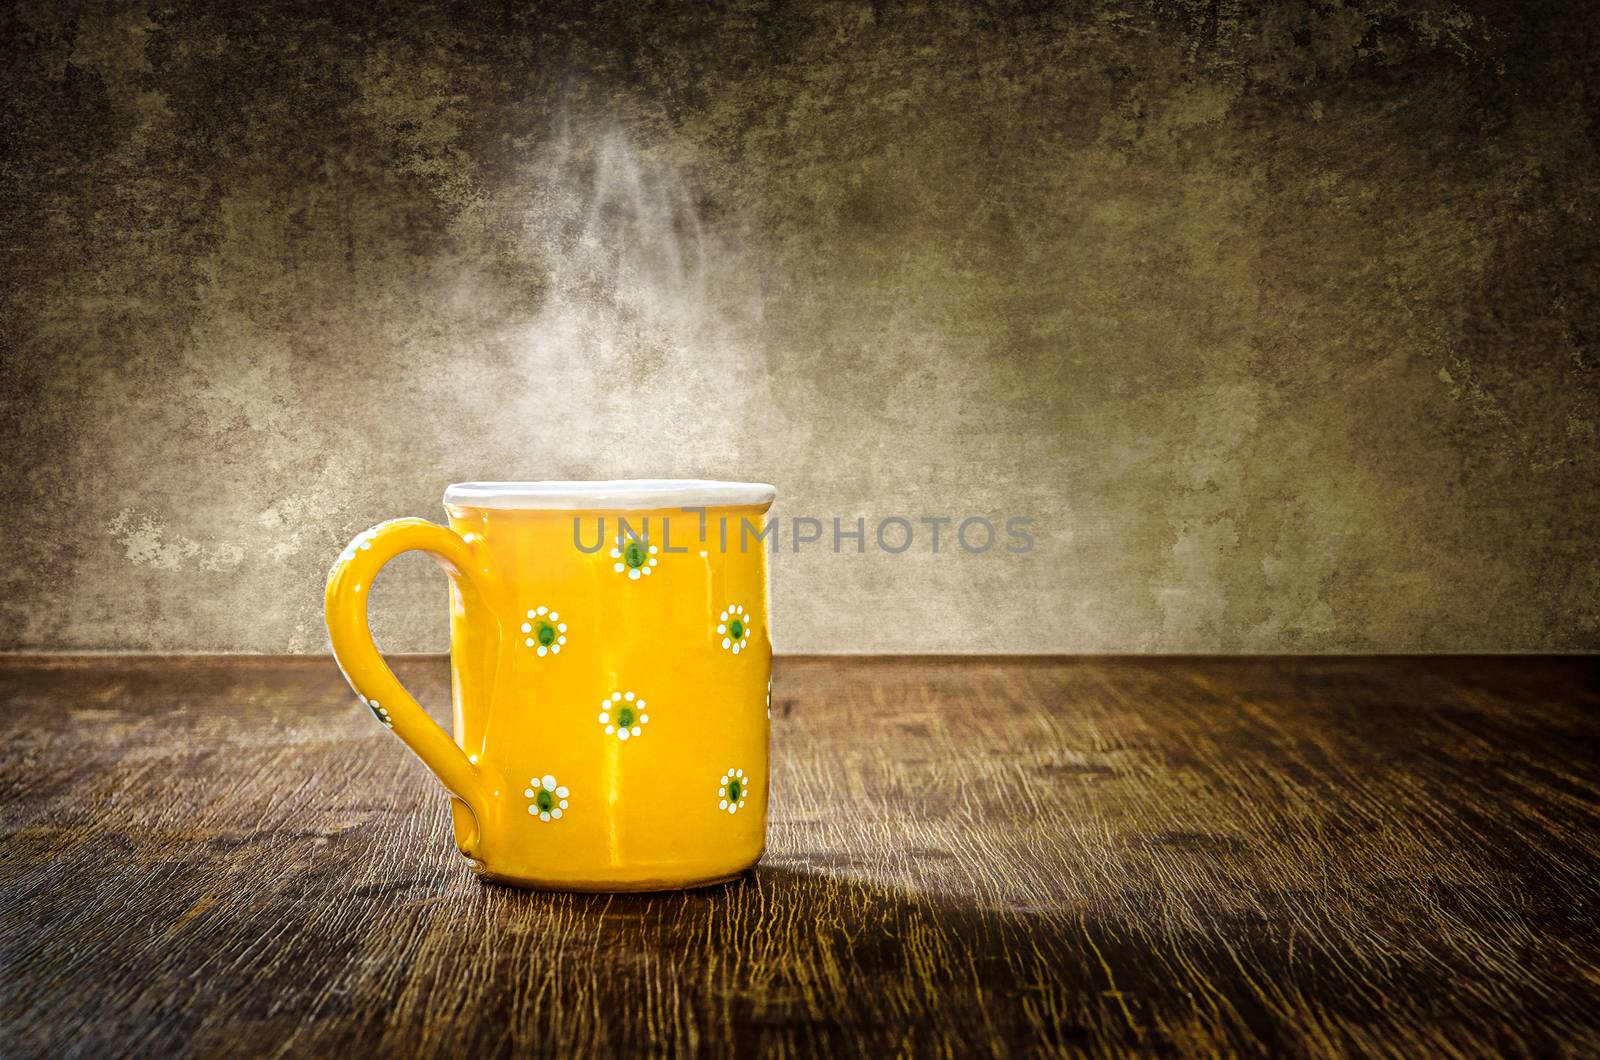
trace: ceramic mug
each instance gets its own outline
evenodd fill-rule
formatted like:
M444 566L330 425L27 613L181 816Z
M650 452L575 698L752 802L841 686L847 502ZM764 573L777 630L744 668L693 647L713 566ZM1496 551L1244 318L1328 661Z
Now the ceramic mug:
M326 587L326 616L334 656L365 709L409 746L450 792L456 845L483 878L516 886L601 891L682 888L730 879L755 864L765 847L771 655L764 515L776 495L771 485L687 480L636 480L608 482L480 482L451 485L443 496L450 527L415 518L389 521L357 536L334 563ZM366 603L378 571L395 556L413 550L430 553L449 574L454 736L447 735L403 688L372 642Z

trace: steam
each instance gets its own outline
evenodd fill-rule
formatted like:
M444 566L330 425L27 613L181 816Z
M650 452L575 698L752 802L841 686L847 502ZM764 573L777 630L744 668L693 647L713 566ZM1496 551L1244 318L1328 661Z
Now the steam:
M546 282L540 310L515 342L527 384L520 404L525 423L539 423L546 449L572 475L749 474L742 463L759 435L760 406L771 408L769 383L757 337L761 310L741 274L738 254L715 250L702 226L691 187L669 161L644 155L616 128L583 142L566 122L537 166L522 252L544 263Z

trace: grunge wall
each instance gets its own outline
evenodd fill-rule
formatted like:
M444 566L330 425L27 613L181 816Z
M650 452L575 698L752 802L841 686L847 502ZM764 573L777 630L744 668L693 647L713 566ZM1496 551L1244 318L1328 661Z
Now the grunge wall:
M782 517L1032 517L1031 554L808 549L774 561L778 648L793 651L1420 651L1600 649L1600 279L1600 33L1582 4L1026 4L566 5L254 4L21 6L5 25L3 468L0 646L11 649L320 651L323 572L350 534L393 514L440 515L439 493L453 479L700 475L773 481ZM404 559L379 589L379 640L394 650L444 647L443 588L430 563Z

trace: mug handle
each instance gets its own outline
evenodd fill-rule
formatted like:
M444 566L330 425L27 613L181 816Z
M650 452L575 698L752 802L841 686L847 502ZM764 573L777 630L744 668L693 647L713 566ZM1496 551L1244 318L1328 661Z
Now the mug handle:
M491 574L473 554L466 541L450 529L417 517L391 520L355 536L330 569L325 594L325 616L335 660L360 701L386 727L391 729L471 812L470 827L460 829L462 852L472 856L491 806L491 766L471 761L451 736L431 718L401 684L374 644L368 621L367 604L373 582L381 568L398 555L411 551L426 551L443 567L458 592L473 594L487 604L492 600ZM457 826L467 824L456 810Z

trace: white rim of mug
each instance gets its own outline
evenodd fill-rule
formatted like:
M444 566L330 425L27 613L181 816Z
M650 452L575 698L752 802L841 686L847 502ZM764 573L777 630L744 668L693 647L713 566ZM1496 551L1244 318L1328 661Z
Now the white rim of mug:
M776 489L771 484L691 479L634 479L597 481L481 481L453 483L444 491L444 505L485 509L610 510L655 510L690 507L769 507L775 499Z

